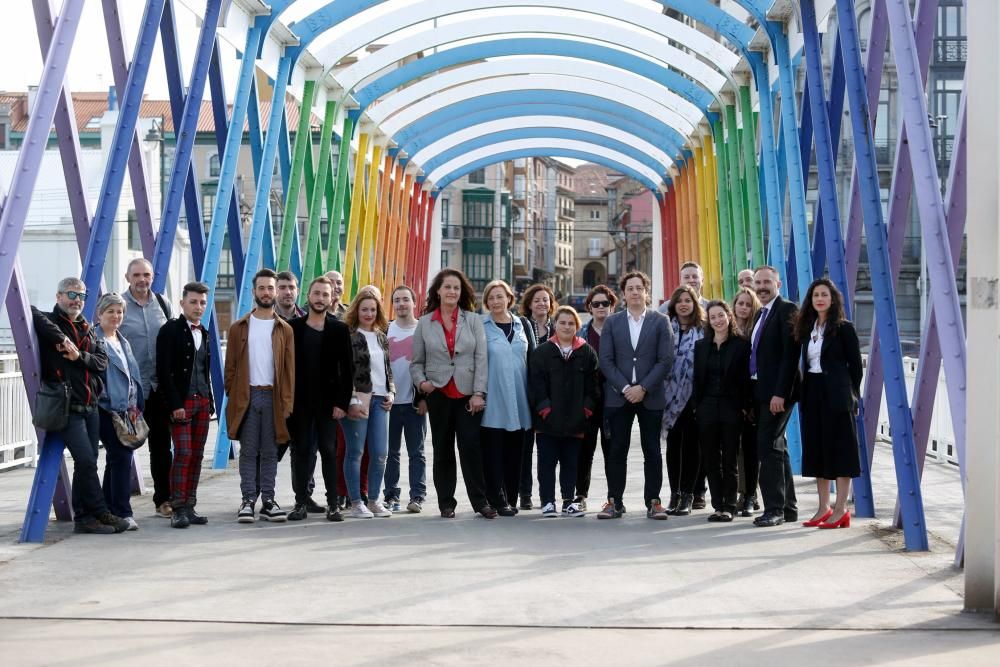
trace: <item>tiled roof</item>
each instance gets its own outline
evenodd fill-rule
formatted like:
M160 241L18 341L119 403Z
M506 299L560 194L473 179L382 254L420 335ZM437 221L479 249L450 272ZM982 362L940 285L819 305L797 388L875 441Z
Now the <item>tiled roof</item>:
M104 92L79 92L73 94L73 105L77 128L81 135L100 133L99 122L91 123L94 119L98 120L104 115L108 105L108 94ZM0 93L0 104L9 103L12 108L12 132L23 133L27 130L28 118L26 113L27 103L27 93ZM164 118L164 132L173 133L174 127L169 100L154 100L144 99L141 106L140 118ZM197 132L211 133L215 131L215 126L211 100L202 101L197 128ZM299 120L299 107L292 97L287 97L286 102L286 115L289 128L293 132ZM271 101L262 101L260 112L262 123L266 131L271 105ZM312 124L318 126L323 121L312 113ZM247 130L246 123L243 131Z

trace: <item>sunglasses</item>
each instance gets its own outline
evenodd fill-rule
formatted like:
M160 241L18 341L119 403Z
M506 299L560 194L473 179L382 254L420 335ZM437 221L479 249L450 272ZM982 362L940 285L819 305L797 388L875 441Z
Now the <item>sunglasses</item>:
M591 306L595 308L606 308L610 306L610 301L592 301Z
M86 292L71 291L63 292L69 300L75 300L86 301L87 297L88 296Z

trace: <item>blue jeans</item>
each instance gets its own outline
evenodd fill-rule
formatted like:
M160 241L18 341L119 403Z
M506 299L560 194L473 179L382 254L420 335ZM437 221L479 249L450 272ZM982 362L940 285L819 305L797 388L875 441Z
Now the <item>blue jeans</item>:
M133 517L133 512L130 502L132 487L132 474L133 450L121 444L113 425L110 413L103 410L99 411L100 419L100 434L105 450L105 468L102 486L105 498L109 511L120 517Z
M385 499L400 500L401 490L398 486L400 474L402 437L405 437L408 458L409 480L409 499L426 497L426 461L424 451L424 443L427 427L427 415L418 415L412 403L393 404L389 415L388 438L388 455L385 468Z
M352 502L361 500L360 479L361 462L367 438L369 453L368 486L368 497L373 500L378 498L386 466L388 446L388 431L389 413L380 406L386 397L372 395L368 418L354 419L345 418L341 420L346 442L346 454L344 464L344 475L349 496Z

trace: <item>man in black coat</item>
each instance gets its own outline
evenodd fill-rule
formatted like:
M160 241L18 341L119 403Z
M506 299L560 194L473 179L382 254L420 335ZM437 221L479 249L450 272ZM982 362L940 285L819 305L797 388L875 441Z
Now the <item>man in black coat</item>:
M777 526L786 521L798 521L797 505L785 431L797 395L800 377L798 365L800 348L793 339L793 322L798 310L795 304L780 298L781 279L777 270L769 266L762 266L755 271L754 278L755 290L762 303L751 337L752 345L749 368L758 415L757 441L759 468L759 484L764 505L764 513L753 522L758 527Z
M310 481L313 476L318 452L321 456L323 477L327 491L327 520L342 521L337 502L336 421L346 415L352 395L354 374L353 351L348 326L327 312L332 302L334 285L328 277L321 276L310 283L307 294L309 311L307 316L290 320L295 344L295 400L288 427L292 436L291 457L295 506L288 516L288 520L302 520L307 517L310 498Z

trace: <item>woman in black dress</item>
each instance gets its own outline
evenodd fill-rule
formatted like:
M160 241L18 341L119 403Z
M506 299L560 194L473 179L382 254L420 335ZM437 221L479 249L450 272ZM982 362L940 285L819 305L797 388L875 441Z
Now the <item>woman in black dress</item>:
M801 406L803 425L802 460L802 476L816 478L819 506L814 516L802 524L808 527L837 528L850 526L850 514L847 504L851 479L860 475L860 463L855 418L863 371L858 337L853 324L845 319L842 294L830 280L824 278L814 281L809 287L794 326L795 339L802 347L802 357L805 370ZM836 481L836 502L830 507L830 483Z

